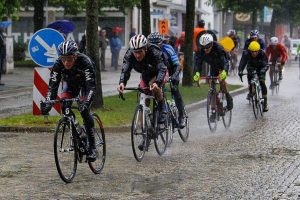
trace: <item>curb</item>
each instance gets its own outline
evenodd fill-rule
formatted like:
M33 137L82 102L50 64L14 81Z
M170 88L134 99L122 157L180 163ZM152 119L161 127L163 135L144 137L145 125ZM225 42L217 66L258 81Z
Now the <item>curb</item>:
M15 126L17 127L9 126L0 126L0 132L46 132L53 132L55 128L45 127L21 127ZM130 125L125 126L109 127L104 127L105 132L114 133L124 132L128 132L131 130L131 126ZM186 110L188 114L196 109L199 109L205 106L206 106L206 99L188 105L186 105ZM230 93L232 96L236 96L245 92L248 91L248 87L243 87L236 90L230 92Z

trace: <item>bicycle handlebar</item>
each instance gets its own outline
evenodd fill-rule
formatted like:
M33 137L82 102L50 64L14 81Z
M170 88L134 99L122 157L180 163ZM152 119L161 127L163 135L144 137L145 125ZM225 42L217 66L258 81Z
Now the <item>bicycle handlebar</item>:
M216 79L214 80L219 79L219 76L214 77L212 76L204 76L199 78L202 80L205 79L205 80L210 79Z
M40 103L50 104L54 104L60 102L58 103L69 102L80 102L80 98L76 97L78 98L63 99L49 100L44 101L40 101Z
M144 91L151 89L148 87L142 87L144 88L138 87L125 87L124 90L138 91L145 94L146 92ZM124 96L122 92L119 92L119 98L120 98L124 101L125 100Z

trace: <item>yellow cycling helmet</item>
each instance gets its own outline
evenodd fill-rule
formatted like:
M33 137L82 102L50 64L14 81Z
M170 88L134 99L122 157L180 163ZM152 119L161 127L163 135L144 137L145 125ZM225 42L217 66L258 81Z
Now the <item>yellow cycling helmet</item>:
M259 51L260 49L260 45L257 41L253 41L249 44L248 49L248 50L253 51Z

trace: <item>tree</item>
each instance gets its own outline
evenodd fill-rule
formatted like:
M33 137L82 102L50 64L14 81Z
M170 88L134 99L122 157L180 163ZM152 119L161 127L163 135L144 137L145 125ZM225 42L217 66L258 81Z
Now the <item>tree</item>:
M184 63L183 77L182 84L184 86L192 86L192 82L193 64L193 38L194 26L195 6L195 0L190 0L186 2L186 16L185 39L186 49Z
M96 92L95 99L93 105L94 108L99 108L103 107L102 85L101 80L101 75L99 61L99 48L98 23L98 2L93 0L86 0L86 12L87 34L86 36L87 40L87 55L93 60L95 65L96 87Z
M13 15L19 11L20 7L20 0L1 0L0 3L0 21L4 19L5 18L13 16Z
M44 16L44 10L43 12L44 4L45 0L33 0L34 12L33 20L34 22L34 32L35 32L43 28Z
M151 27L150 23L151 25L150 16L150 4L149 0L141 0L142 14L142 33L147 37L151 32Z

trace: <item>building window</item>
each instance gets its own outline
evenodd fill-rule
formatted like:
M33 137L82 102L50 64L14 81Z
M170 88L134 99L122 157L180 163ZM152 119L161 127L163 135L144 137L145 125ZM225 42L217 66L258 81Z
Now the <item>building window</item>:
M178 26L178 13L176 12L171 12L170 26Z

